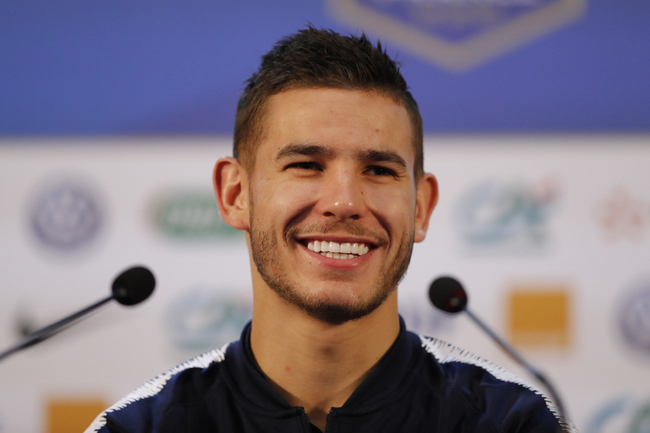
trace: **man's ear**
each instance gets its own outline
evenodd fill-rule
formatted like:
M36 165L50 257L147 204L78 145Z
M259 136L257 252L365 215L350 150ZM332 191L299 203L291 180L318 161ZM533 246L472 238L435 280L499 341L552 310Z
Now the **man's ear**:
M427 231L430 217L438 201L438 185L435 176L429 173L425 173L418 182L416 196L415 232L414 237L414 242L422 242L425 238Z
M214 167L213 178L214 187L219 209L223 220L232 227L241 230L248 230L250 225L249 219L248 186L248 180L247 173L238 161L231 157L225 157L218 160Z

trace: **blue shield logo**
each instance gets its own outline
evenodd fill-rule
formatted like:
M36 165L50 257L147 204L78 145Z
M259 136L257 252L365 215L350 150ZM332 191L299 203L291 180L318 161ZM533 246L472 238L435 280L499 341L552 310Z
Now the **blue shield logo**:
M328 0L328 6L333 15L341 21L378 36L385 42L396 44L425 59L450 70L467 70L577 20L584 12L586 0Z
M99 202L95 194L87 187L79 183L68 181L63 181L54 184L40 193L31 212L31 226L36 237L42 244L55 250L69 252L85 246L95 239L103 223L103 218Z

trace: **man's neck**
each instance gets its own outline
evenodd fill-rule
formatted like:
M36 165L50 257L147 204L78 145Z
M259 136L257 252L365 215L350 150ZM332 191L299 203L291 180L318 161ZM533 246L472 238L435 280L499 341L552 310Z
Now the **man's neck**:
M399 320L397 310L397 295L395 291L378 309L363 318L338 325L332 325L308 316L301 310L278 299L283 304L283 308L254 309L251 336L251 347L258 364L270 383L292 406L303 406L312 423L324 431L326 417L332 407L342 406L396 339L399 332Z

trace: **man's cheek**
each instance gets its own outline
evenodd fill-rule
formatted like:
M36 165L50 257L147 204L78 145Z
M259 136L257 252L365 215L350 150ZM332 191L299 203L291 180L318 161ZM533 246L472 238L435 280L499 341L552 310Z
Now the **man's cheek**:
M318 186L297 182L293 182L283 186L280 193L277 194L277 203L285 206L289 206L296 209L313 204L318 200L320 189Z

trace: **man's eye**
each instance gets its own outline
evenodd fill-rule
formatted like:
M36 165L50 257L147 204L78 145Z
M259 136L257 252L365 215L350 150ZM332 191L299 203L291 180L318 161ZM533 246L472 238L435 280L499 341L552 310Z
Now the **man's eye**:
M295 163L289 164L287 168L294 168L306 170L320 170L320 166L317 163L313 162L299 162Z
M368 171L372 174L378 176L395 176L396 174L394 171L388 168L379 166L371 166L373 167L369 167Z

